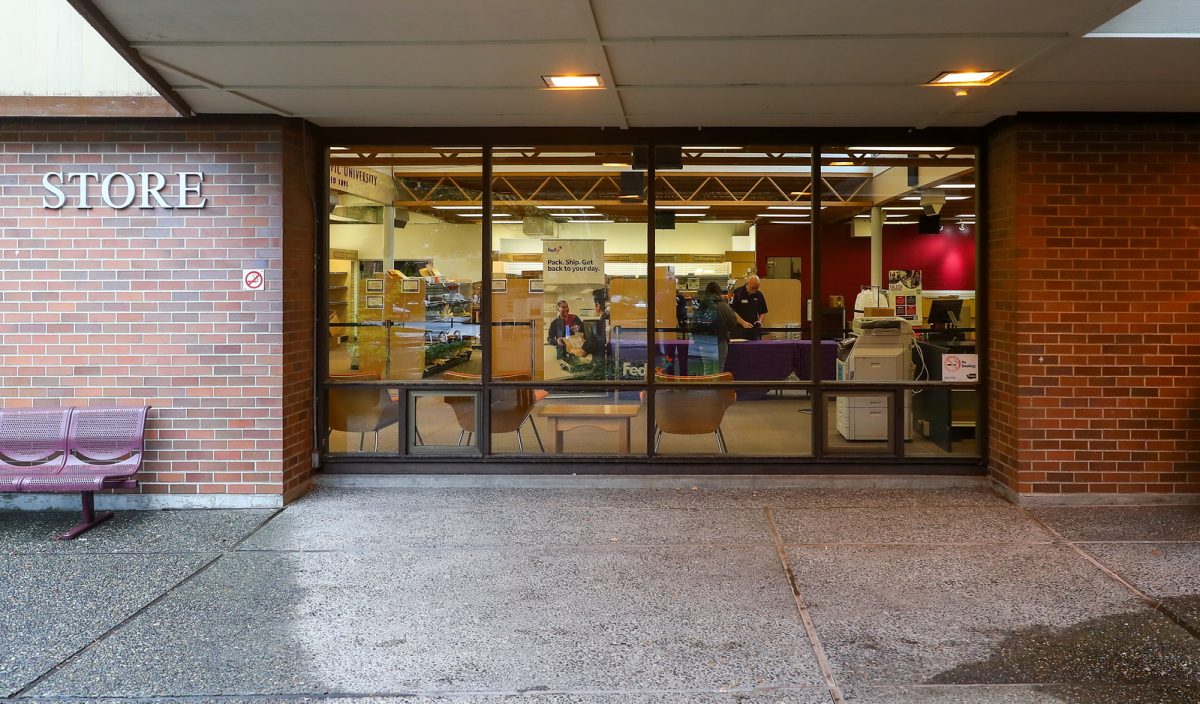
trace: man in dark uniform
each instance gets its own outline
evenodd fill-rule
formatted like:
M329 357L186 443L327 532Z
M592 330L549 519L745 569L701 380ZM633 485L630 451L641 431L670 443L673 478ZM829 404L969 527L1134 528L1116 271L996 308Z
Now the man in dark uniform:
M748 278L745 284L734 290L730 304L740 319L749 323L751 327L740 327L732 332L731 336L735 339L759 339L762 334L759 329L764 326L763 319L768 310L765 297L760 290L761 285L759 276L753 275Z

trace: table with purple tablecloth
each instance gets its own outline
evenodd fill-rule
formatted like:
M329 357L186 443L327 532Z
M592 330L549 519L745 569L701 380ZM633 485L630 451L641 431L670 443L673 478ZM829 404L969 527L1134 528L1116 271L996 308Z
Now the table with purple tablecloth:
M808 381L811 377L813 349L810 340L755 340L730 343L724 371L732 373L735 381L784 381L794 372L801 381ZM690 340L668 340L655 343L656 351L654 366L668 374L689 375L687 360L689 355L695 356ZM640 364L646 362L646 341L642 339L610 340L609 351L617 360ZM835 376L837 342L822 340L819 367L822 379L832 380Z

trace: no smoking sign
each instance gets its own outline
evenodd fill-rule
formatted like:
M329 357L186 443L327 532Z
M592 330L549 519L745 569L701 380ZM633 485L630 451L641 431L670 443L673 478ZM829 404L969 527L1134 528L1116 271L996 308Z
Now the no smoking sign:
M242 278L241 282L243 291L260 291L265 290L265 272L261 269L248 269L242 271Z

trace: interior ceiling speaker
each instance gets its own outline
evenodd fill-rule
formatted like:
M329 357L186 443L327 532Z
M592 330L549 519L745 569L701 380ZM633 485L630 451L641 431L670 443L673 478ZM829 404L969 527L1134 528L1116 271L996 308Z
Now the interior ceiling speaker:
M675 225L676 221L675 216L675 211L655 211L655 229L662 230L672 230L676 229Z
M925 215L939 215L946 201L946 197L944 193L936 192L934 193L925 193L921 195L921 206Z
M395 209L394 226L399 229L402 229L406 227L409 221L410 217L409 211L407 207L399 207Z
M642 171L629 171L621 172L620 177L620 197L623 199L642 199L645 188L645 175Z

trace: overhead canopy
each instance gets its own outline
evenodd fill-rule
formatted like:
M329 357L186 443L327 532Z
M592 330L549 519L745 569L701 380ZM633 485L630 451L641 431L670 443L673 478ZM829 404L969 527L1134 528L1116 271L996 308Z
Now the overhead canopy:
M457 2L398 0L205 0L94 0L95 7L198 113L273 113L300 116L326 126L903 126L977 126L1018 111L1200 111L1197 73L1180 69L1200 64L1200 40L1084 37L1134 5L1136 0L739 0L464 0ZM922 86L943 70L1010 69L1014 72L996 85L956 96L951 88ZM607 87L589 91L547 91L541 76L561 73L599 74Z

